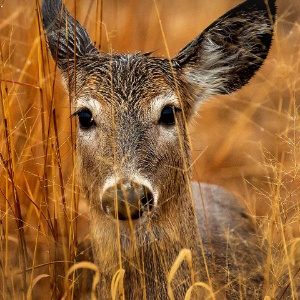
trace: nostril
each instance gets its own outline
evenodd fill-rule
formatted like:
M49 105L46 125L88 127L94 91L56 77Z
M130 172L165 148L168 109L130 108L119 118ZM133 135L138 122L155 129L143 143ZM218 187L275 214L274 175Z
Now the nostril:
M147 187L143 187L143 193L141 197L141 203L144 211L149 211L153 208L154 204L154 201L153 196L151 192Z
M142 185L132 182L122 182L105 190L102 196L102 206L104 211L108 214L120 220L125 220L130 219L134 220L139 218L153 209L154 205L154 198L152 192L146 186Z

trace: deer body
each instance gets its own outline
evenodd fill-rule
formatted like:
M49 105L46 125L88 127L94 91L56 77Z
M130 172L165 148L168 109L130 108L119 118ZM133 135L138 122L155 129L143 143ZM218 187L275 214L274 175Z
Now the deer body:
M194 287L191 299L204 299L213 295L217 299L258 299L262 296L263 274L263 252L253 223L233 196L220 187L206 184L191 183L191 161L187 127L200 102L212 95L231 93L246 84L266 58L271 42L276 9L274 0L247 0L220 18L170 60L153 57L148 54L109 54L98 52L94 47L88 35L78 22L73 19L60 1L43 0L43 18L50 50L61 71L67 87L72 96L73 115L78 117L77 136L77 153L83 190L90 204L90 233L94 259L100 271L100 281L98 288L98 299L111 299L111 282L118 270L125 269L124 281L117 290L117 296L121 299L167 299L173 295L175 299L184 299L188 289L196 282L204 282L206 287ZM181 249L190 249L192 256L192 267L184 261L171 282L168 286L169 273Z

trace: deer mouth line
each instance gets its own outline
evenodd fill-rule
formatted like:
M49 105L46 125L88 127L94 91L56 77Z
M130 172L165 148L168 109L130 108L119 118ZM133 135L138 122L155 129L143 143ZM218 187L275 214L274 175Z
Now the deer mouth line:
M123 182L109 188L105 190L102 196L102 206L104 211L109 215L118 220L135 220L140 218L150 212L154 207L154 199L153 195L149 189L145 186L132 182Z

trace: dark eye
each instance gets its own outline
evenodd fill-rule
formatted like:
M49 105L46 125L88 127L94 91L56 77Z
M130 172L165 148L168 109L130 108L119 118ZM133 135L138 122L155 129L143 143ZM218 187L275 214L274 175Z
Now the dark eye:
M80 127L83 129L87 129L91 127L91 126L95 124L93 118L92 114L87 108L76 113L78 116Z
M175 123L175 113L180 110L179 109L174 107L175 106L167 105L169 106L165 106L162 111L161 114L159 121L159 124L166 125L174 125Z

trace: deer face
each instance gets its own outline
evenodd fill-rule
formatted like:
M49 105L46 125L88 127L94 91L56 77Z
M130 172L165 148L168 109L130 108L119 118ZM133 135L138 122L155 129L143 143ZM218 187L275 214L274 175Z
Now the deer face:
M184 170L184 161L188 156L188 150L183 115L183 111L187 112L191 111L188 101L181 102L181 92L175 85L169 61L149 57L139 54L133 55L120 55L106 56L96 55L91 60L92 68L83 73L82 68L78 67L76 88L78 92L73 104L74 115L78 119L77 134L77 150L81 168L82 180L85 187L93 197L94 205L101 203L102 209L108 214L121 219L138 218L157 206L160 196L170 183L178 169ZM86 78L83 85L81 78ZM186 145L181 148L180 143Z
M275 12L275 1L249 0L241 4L221 17L190 43L172 60L154 58L147 54L124 55L99 53L93 46L89 36L79 23L72 18L60 0L43 1L43 19L47 34L49 48L61 71L69 91L73 96L73 115L78 119L77 136L78 159L80 163L83 186L94 206L100 206L101 212L117 219L136 219L146 215L151 210L171 201L179 195L181 186L186 184L185 173L189 166L189 148L186 135L186 124L201 101L212 95L229 93L243 87L260 67L268 52L271 42Z

